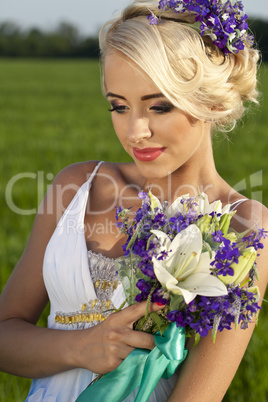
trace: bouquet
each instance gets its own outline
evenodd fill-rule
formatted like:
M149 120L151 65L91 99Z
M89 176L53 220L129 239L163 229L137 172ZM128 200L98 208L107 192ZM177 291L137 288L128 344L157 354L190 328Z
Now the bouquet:
M117 208L116 216L118 221L117 225L127 238L124 248L124 256L116 260L117 269L125 292L125 304L147 301L146 315L134 324L134 329L147 332L155 335L156 348L152 351L135 349L116 370L106 375L82 393L78 400L82 402L90 399L99 400L109 392L110 400L116 402L123 401L135 388L140 387L135 401L143 402L147 400L161 377L168 378L173 374L186 357L185 338L195 336L195 344L211 330L214 343L217 332L239 326L244 329L255 319L260 308L258 304L260 296L258 287L253 284L258 275L255 261L259 249L264 248L260 240L266 237L266 232L262 229L251 230L243 233L238 233L229 226L235 211L230 211L230 204L223 207L220 201L209 203L207 195L203 193L196 197L180 196L170 207L166 201L163 205L152 193L141 192L139 196L142 200L142 207L132 217L130 209ZM163 305L163 309L157 312L149 313L149 306L151 302ZM111 386L116 383L116 387Z
M127 234L127 240L124 246L124 257L120 259L118 269L129 303L145 301L155 302L166 306L161 313L148 314L145 321L136 323L136 329L152 332L162 331L174 321L178 327L184 327L188 336L195 336L197 343L200 338L208 335L211 329L214 343L218 332L225 328L230 330L233 324L245 329L252 320L256 318L258 310L259 288L253 284L258 275L256 264L257 250L264 247L260 240L266 236L264 229L251 230L240 234L230 228L231 219L236 212L230 212L230 204L223 207L219 200L209 204L207 195L203 193L196 197L181 196L170 206L166 203L162 204L151 192L138 194L143 201L142 206L135 214L134 219L130 221L130 211L119 207L117 211L118 225L123 233Z

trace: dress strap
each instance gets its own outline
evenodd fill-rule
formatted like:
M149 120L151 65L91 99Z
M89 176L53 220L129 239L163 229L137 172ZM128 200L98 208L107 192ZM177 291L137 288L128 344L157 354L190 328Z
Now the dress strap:
M73 198L70 203L65 210L57 225L57 226L61 227L63 223L66 218L70 213L74 214L75 213L77 214L76 218L77 222L84 221L84 217L86 205L90 189L91 189L92 180L93 180L99 168L104 162L103 161L99 162L98 162L93 171L90 175L89 179L83 183L81 187L78 190ZM78 218L79 212L79 210L81 214Z
M89 178L87 182L88 184L92 184L91 183L98 171L100 167L104 162L105 161L100 161L95 167Z
M230 211L234 211L239 205L246 201L248 201L248 199L242 199L238 200L231 204L230 209Z

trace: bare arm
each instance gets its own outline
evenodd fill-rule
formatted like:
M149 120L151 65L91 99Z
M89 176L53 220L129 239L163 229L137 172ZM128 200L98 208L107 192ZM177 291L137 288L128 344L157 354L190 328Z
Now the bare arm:
M33 378L45 377L74 368L84 368L94 372L103 374L111 371L118 367L122 362L135 348L139 348L152 350L155 346L153 336L148 334L133 330L133 323L146 314L146 301L129 307L122 311L112 315L102 323L89 329L78 331L64 331L37 327L21 318L12 318L1 323L0 347L1 363L1 370L15 375ZM151 311L158 311L160 307L152 304Z
M176 385L168 401L173 402L180 400L187 402L193 401L204 402L217 402L222 400L233 378L242 359L254 329L254 325L252 322L246 330L237 329L227 330L217 334L216 343L213 344L210 332L207 337L202 339L196 348L191 348L185 361L179 371L179 377ZM236 223L236 229L240 231L245 230L245 226L249 227L253 227L254 223L258 221L258 217L262 217L262 223L258 223L258 227L264 227L268 228L268 217L267 210L261 207L253 202L250 214L253 216L247 216L249 213L249 202L246 202L238 213L246 218ZM259 286L262 300L265 292L268 276L268 269L267 265L268 255L268 238L264 242L264 250L262 250L257 260L257 264L259 269L260 281L255 284Z
M64 209L71 200L75 193L74 189L64 192L64 188L67 183L68 178L71 174L75 175L71 168L68 168L59 174L50 188L39 209L35 220L29 241L25 250L0 297L0 369L18 375L31 376L39 359L42 361L42 354L46 354L47 364L51 359L51 364L54 364L56 355L49 347L49 341L45 342L46 335L51 338L50 331L35 327L36 323L48 301L47 293L44 285L42 271L43 259L46 247L49 240ZM58 356L62 350L58 344ZM58 335L59 341L62 336L60 332ZM43 374L44 370L42 368L39 375Z
M114 315L96 327L81 331L65 331L36 327L35 325L41 313L48 301L47 293L44 285L42 273L43 258L47 244L56 226L58 220L80 186L87 179L86 173L93 170L95 163L91 165L70 168L61 173L52 186L39 209L27 247L9 280L0 298L0 370L13 374L31 378L35 378L47 376L77 367L86 368L98 373L104 373L112 370L117 367L128 354L136 347L152 349L154 345L153 337L147 334L138 333L132 329L133 322L145 314L145 305L131 306L126 310ZM69 183L75 183L71 188ZM156 305L153 309L160 309ZM68 186L68 191L64 185Z

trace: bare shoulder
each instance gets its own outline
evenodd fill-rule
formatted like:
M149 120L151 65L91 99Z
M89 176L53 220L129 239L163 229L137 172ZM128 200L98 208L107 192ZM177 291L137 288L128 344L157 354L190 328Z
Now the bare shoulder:
M50 215L53 219L55 226L81 186L87 181L97 165L99 161L89 161L87 162L76 163L66 167L58 173L50 187L39 208L38 215Z
M142 186L144 179L139 172L134 163L120 163L104 162L101 166L94 178L93 184L91 190L91 197L95 198L99 201L101 200L109 202L113 199L116 199L125 192L126 193L132 190L135 192L139 191Z
M117 199L119 194L132 188L138 190L142 183L143 178L139 173L134 163L121 163L103 162L92 179L92 184L90 192L91 205L97 204L103 208L105 203L110 205ZM54 225L56 225L59 220L79 189L91 176L99 161L87 161L70 165L63 169L55 178L50 188L39 209L39 213L43 214L47 211L53 211Z
M66 167L57 175L53 182L54 185L58 185L65 186L69 184L73 184L80 187L83 183L89 179L95 168L98 165L99 161L87 161L73 164ZM98 171L97 176L103 180L109 181L118 180L122 180L129 181L137 179L137 169L133 163L124 163L102 162L102 164Z
M245 199L242 203L238 204L236 209L236 213L233 218L232 225L235 230L239 232L242 232L248 229L264 228L268 230L268 209L261 203L255 200Z
M83 183L87 181L97 165L99 161L89 161L87 162L76 163L66 167L58 173L54 180L52 184L52 189L54 189L63 196L63 206L67 206L78 190L83 184Z

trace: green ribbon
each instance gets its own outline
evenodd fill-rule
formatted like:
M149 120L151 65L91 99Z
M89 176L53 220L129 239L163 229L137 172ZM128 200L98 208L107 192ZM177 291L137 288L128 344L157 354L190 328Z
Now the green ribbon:
M156 347L151 351L143 349L134 349L131 353L116 370L104 375L101 379L91 385L83 391L75 402L87 402L91 401L98 402L102 402L108 398L110 402L121 402L133 391L139 386L139 390L134 402L146 402L150 396L161 377L167 379L174 374L179 365L183 362L187 355L187 351L185 348L185 331L183 327L177 328L174 322L164 332L162 336L159 333L154 336Z

